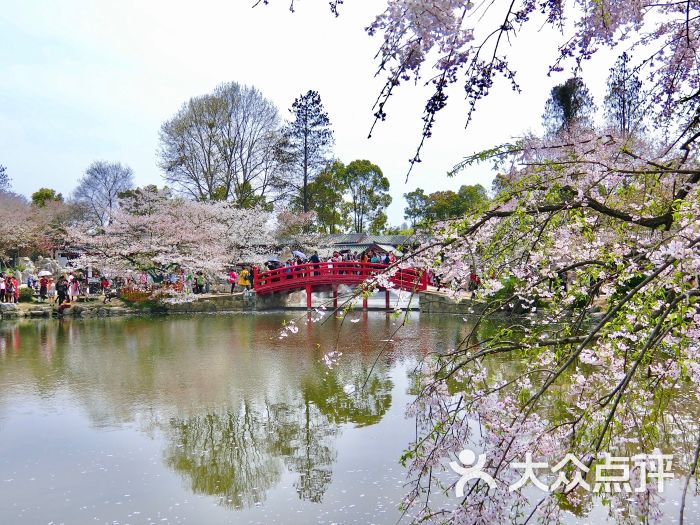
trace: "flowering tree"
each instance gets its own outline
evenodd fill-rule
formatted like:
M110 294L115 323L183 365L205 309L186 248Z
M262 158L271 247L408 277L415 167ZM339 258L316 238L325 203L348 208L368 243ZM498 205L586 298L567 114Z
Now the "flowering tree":
M516 480L512 465L528 452L554 462L569 453L583 458L590 471L606 450L649 451L665 443L659 428L674 427L673 392L682 383L700 400L698 277L700 270L700 168L683 153L663 156L653 147L617 137L589 135L553 142L530 138L509 150L514 162L508 174L510 184L487 213L446 223L436 242L423 248L415 259L441 273L446 282L463 282L473 264L481 264L484 276L480 297L486 303L469 336L456 349L427 362L421 392L414 409L424 433L410 448L406 456L418 478L408 503L422 501L424 516L445 518L444 511L428 504L433 467L445 462L466 445L483 449L488 458L486 469L497 482L495 490L476 482L462 504L449 516L452 523L499 522L516 509L531 511L520 489L509 491ZM581 492L560 490L541 500L537 509L547 521L558 517L560 498L581 503ZM489 363L506 355L525 360L524 368L510 378L488 377ZM483 330L484 319L505 310L523 313L516 330L510 325L494 333ZM653 519L649 504L656 495L649 490L635 495L629 512ZM698 448L685 449L678 441L673 446L677 464L692 465L683 474L692 475ZM697 436L700 430L692 425L686 429Z
M55 247L62 245L65 239L67 226L77 213L75 208L60 201L52 200L46 201L41 206L29 204L24 197L13 193L0 191L0 258L6 261L15 256L22 254L30 254L34 252L50 254Z
M317 216L315 211L305 212L292 212L288 210L281 210L276 217L276 227L274 233L277 238L283 239L292 236L298 237L310 228Z
M225 202L206 203L171 197L169 191L148 187L129 192L122 198L119 208L113 212L110 223L104 228L91 234L83 228L74 228L73 233L75 242L85 247L88 256L97 266L113 274L122 274L128 270L146 272L157 278L179 269L200 270L211 273L221 272L231 262L243 259L248 261L252 254L249 247L257 240L263 245L268 236L267 227L268 213L255 209L239 209Z
M529 138L466 158L455 171L475 161L492 160L504 171L509 184L488 212L447 223L436 243L423 248L418 258L456 284L465 278L473 264L481 264L485 278L481 297L487 304L468 338L452 351L427 363L421 392L413 408L423 432L404 456L416 481L405 504L419 507L419 517L454 523L489 523L507 521L514 515L556 522L564 504L580 506L587 496L570 486L556 487L536 502L528 501L522 487L514 486L519 472L512 467L528 453L555 462L569 453L582 458L589 482L604 450L647 452L665 443L661 431L676 414L672 394L679 383L688 384L693 395L700 398L698 280L700 269L700 169L696 159L698 78L697 55L698 5L690 2L580 2L574 30L553 69L559 69L564 59L573 56L579 66L600 45L614 45L619 39L652 56L645 64L653 95L656 122L664 125L670 139L634 139L574 127L556 139ZM447 1L419 7L414 3L397 1L371 26L385 35L383 55L395 78L418 73L429 50L440 50L436 91L427 108L424 136L429 136L436 112L443 108L445 86L463 77L470 108L487 93L498 74L513 82L513 72L499 49L499 39L522 30L542 10L548 23L563 24L564 6L561 2L512 2L493 38L492 54L483 57L484 43L474 46L473 31L462 26L472 4ZM486 457L485 469L496 482L493 488L477 479L467 488L462 504L450 510L432 501L436 468L451 459L466 443L483 450ZM644 490L612 500L633 515L659 519L655 487L647 485ZM484 318L503 309L525 312L516 331L512 326L488 334L482 328ZM506 354L526 360L525 368L507 378L488 377L488 363ZM699 447L675 441L673 451L687 478L694 476ZM691 424L692 436L700 435L700 429Z
M493 161L503 172L500 194L488 211L444 223L433 242L412 253L412 263L431 268L453 283L464 282L475 264L483 268L482 308L469 335L454 349L425 361L417 400L412 407L419 432L403 458L414 482L404 505L418 521L457 523L557 522L564 508L582 510L591 494L563 479L575 479L574 468L567 468L559 479L546 479L548 491L532 502L528 497L529 486L518 485L518 465L529 453L540 461L557 461L571 454L581 459L577 474L590 482L605 450L623 456L665 447L675 454L675 471L685 477L679 508L683 523L686 491L697 470L700 436L697 408L691 416L683 413L674 394L679 386L700 400L700 288L700 169L697 158L700 87L700 4L689 1L608 0L483 2L389 0L386 10L367 28L371 34L381 34L380 71L388 76L377 103L376 120L383 120L390 96L403 81L420 78L426 65L434 67L433 92L425 107L423 137L412 163L418 162L422 142L430 136L437 113L447 105L447 87L458 82L464 86L470 115L500 77L520 90L504 44L544 24L560 29L564 38L551 71L561 70L569 59L580 69L599 47L624 45L637 56L651 92L648 116L661 133L650 138L619 136L574 126L553 138L528 137L466 158L454 171L477 161ZM645 481L650 467L642 461L630 474L643 486L638 492L610 494L608 500L622 519L660 521L658 486ZM434 495L447 487L438 473L466 446L484 451L482 469L493 481L492 485L479 478L468 481L456 506ZM524 313L515 326L486 330L484 319L503 310ZM508 377L491 375L488 363L508 356L523 363ZM474 24L495 15L499 18L492 32Z

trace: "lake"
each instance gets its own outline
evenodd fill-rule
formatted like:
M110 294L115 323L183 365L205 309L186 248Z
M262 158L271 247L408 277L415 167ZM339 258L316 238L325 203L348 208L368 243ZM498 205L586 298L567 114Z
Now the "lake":
M330 317L323 323L298 322L299 332L280 339L283 322L299 317L299 312L207 316L17 322L0 324L0 524L75 523L145 524L149 523L264 524L396 523L400 516L398 506L405 493L405 472L397 460L415 432L414 422L404 416L411 398L412 372L424 353L452 348L469 332L462 317L410 315L410 322L396 334L399 319L380 312L354 312L344 321ZM335 348L344 353L332 369L321 363L323 354ZM697 497L688 501L687 523L697 523ZM588 521L602 522L608 509L594 509ZM669 508L675 519L678 507L669 502Z

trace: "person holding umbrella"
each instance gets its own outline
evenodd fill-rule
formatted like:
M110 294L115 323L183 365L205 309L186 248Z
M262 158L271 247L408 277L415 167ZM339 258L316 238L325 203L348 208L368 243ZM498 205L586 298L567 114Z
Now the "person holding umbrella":
M46 301L48 294L48 287L49 281L48 277L52 275L50 271L46 270L43 270L38 273L39 281L39 297L41 301Z
M45 276L41 276L39 279L39 298L42 302L46 300L47 299L48 291L48 280Z

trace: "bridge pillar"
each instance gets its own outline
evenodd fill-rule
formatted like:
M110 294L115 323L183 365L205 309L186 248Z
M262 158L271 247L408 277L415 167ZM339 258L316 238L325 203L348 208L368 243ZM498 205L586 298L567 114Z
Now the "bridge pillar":
M308 285L307 283L306 288L307 309L311 309L312 307L312 287L309 283Z
M385 292L385 307L388 311L390 308L390 293L389 289L386 289Z
M367 310L368 308L368 296L363 294L363 310Z
M334 286L333 289L333 308L336 309L338 308L338 291L337 286Z

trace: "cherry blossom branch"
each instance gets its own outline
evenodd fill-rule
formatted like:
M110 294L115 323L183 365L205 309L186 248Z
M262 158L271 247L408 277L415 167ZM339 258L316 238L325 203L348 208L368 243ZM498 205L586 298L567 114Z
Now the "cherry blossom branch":
M695 476L697 469L698 464L698 460L700 453L700 432L699 430L697 444L694 452L692 464L689 472L685 479L680 506L679 524L682 525L684 524L684 514L686 498L687 493L689 485L690 479Z

